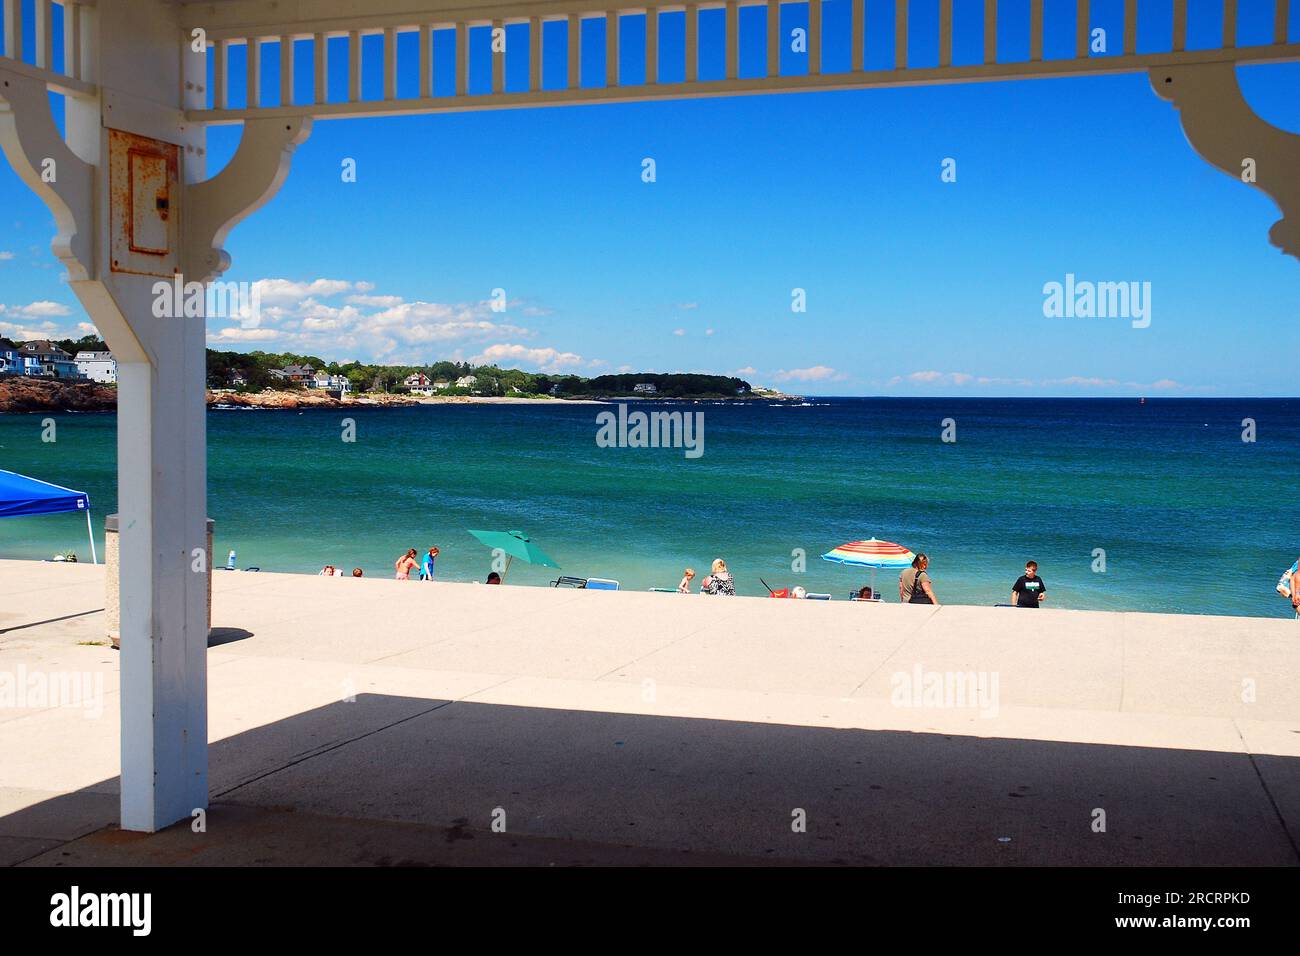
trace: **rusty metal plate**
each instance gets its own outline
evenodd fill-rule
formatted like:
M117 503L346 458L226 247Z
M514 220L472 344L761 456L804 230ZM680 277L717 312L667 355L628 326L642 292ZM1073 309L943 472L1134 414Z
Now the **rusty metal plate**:
M179 149L175 145L116 130L109 130L109 155L111 254L111 271L169 278L179 272Z

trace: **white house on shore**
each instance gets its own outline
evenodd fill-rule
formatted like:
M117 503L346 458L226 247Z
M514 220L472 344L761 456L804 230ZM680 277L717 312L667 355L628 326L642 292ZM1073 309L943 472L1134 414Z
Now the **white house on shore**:
M344 394L351 392L351 383L347 376L339 374L330 374L323 371L319 371L314 373L309 383L312 388Z
M81 375L96 382L107 384L117 384L117 363L110 351L82 351L77 353L74 358L77 368Z
M418 372L404 378L402 385L412 394L416 395L431 396L434 391L434 385L431 379L423 373Z

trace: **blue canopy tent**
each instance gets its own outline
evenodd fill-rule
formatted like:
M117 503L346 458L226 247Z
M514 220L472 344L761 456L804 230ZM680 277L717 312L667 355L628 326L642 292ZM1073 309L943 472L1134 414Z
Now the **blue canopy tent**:
M80 511L85 511L93 562L97 564L97 558L90 515L89 494L0 469L0 518L41 515Z

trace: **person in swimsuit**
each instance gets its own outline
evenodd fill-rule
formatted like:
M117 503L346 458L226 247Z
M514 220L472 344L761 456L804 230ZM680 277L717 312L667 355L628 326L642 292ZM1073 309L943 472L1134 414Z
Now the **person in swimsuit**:
M396 576L396 580L409 580L411 571L418 568L417 551L413 548L395 562Z
M690 585L696 574L694 568L686 568L682 578L677 589L679 593L690 594Z

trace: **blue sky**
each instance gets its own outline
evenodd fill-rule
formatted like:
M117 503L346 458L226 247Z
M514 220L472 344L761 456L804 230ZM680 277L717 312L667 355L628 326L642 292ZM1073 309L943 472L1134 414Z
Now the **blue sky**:
M1208 166L1187 146L1173 109L1152 93L1144 76L1126 76L317 122L278 198L231 234L232 280L263 282L263 324L255 330L210 321L212 347L306 351L329 358L410 363L454 358L589 375L621 370L709 371L809 394L988 395L1295 395L1300 264L1268 244L1267 231L1280 214L1269 198ZM53 220L6 164L0 167L0 335L75 335L86 318L48 249ZM1137 330L1125 319L1043 317L1043 286L1069 273L1082 280L1150 282L1151 324ZM1300 64L1240 68L1246 98L1270 123L1300 133ZM238 126L209 133L214 166L225 161L238 143ZM584 80L603 75L603 41L588 33ZM560 83L564 50L550 45L546 86ZM509 308L498 314L487 305L494 288L505 289ZM945 158L956 159L957 182L940 181ZM806 290L807 312L790 310L794 288ZM356 160L357 182L342 182L342 160ZM643 159L655 159L657 181L642 182ZM368 65L366 91L372 96L379 72ZM1099 18L1118 4L1093 0ZM665 61L676 40L664 25ZM784 69L801 70L797 56L786 54ZM629 56L625 77L644 68Z

